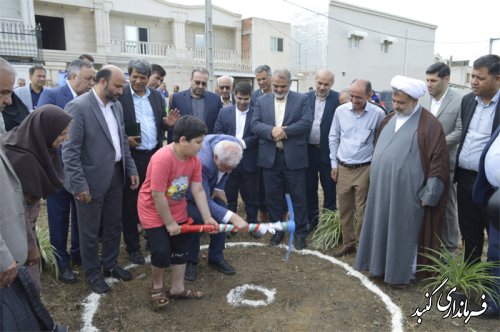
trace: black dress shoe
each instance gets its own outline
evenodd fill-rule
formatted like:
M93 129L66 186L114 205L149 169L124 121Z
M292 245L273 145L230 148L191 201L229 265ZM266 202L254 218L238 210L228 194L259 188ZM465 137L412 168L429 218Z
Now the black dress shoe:
M67 284L72 284L77 282L77 279L74 273L70 268L66 267L61 270L58 277L59 281L60 281Z
M193 281L197 279L197 269L196 264L195 264L191 262L187 262L186 267L184 279L188 281Z
M479 316L478 317L478 318L485 319L500 319L500 312L499 308L494 305L493 305L490 303L487 304L489 305L488 307L484 312L484 313Z
M306 248L306 242L305 237L297 237L295 241L295 249L297 250L301 250Z
M98 274L89 282L91 287L92 291L98 294L101 294L109 292L110 288L106 283L102 275Z
M217 271L227 275L232 275L236 273L236 272L235 268L228 263L223 259L219 262L213 262L209 261L208 264L210 266L216 269Z
M140 251L136 251L129 254L129 258L132 263L139 265L144 265L145 263L145 259L143 255L142 255Z
M115 268L110 271L104 270L104 277L112 277L123 281L127 281L132 280L133 276L132 273L118 266L115 267Z
M276 232L271 238L270 243L272 246L276 246L280 244L283 241L285 233L281 231L276 231Z

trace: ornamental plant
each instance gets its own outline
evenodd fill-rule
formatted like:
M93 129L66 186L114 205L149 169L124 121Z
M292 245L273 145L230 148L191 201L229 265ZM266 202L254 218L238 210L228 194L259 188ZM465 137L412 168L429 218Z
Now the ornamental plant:
M313 234L312 239L312 246L317 249L324 250L338 246L342 240L342 227L340 221L340 217L338 211L334 211L324 208L320 212L318 224Z

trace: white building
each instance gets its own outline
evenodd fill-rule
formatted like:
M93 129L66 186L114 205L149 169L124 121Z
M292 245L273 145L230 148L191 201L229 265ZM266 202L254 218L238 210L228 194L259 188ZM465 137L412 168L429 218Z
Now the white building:
M397 16L336 1L330 1L329 15L328 54L328 67L336 73L335 87L339 90L347 86L356 78L370 79L376 91L389 89L392 77L399 74L421 79L425 79L425 71L434 59L434 46L436 25L421 22Z

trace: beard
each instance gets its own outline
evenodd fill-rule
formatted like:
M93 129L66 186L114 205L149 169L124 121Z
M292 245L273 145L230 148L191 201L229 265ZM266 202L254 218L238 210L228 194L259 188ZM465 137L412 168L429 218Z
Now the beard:
M108 88L107 83L104 89L104 93L108 101L115 102L119 100L120 94L113 94Z

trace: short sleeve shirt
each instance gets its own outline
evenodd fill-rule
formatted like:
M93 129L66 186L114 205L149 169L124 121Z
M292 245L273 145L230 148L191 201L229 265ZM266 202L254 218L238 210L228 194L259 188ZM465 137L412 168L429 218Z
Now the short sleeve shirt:
M188 219L187 210L186 193L189 186L192 182L202 182L202 170L201 163L198 157L190 157L185 160L181 160L177 158L173 151L173 145L171 144L160 149L152 156L147 169L146 178L140 190L138 198L138 211L140 222L145 229L162 227L163 223L154 203L151 191L164 192L167 199L170 211L173 218L178 224L184 222Z

